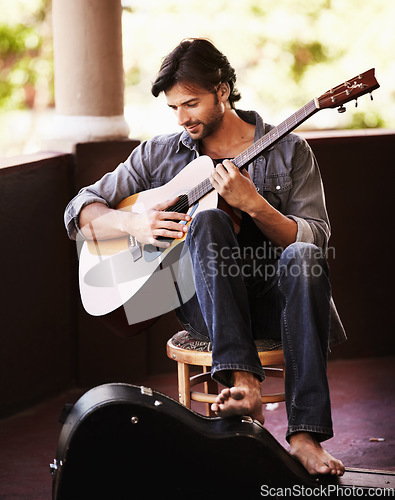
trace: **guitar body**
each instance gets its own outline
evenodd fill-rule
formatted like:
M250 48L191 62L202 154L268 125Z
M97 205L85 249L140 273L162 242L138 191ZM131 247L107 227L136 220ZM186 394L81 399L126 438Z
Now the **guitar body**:
M53 500L103 499L158 498L184 499L203 498L260 498L261 484L273 487L284 487L298 484L317 487L322 483L310 476L300 463L287 453L268 431L248 417L229 419L210 418L201 416L168 397L151 389L127 384L107 384L91 389L80 398L69 413L60 434L55 462L51 467L53 475ZM326 478L333 483L336 479Z
M96 316L108 314L128 302L131 316L131 322L136 323L148 319L146 307L140 307L142 300L136 297L136 305L129 301L146 285L152 291L159 287L161 291L169 284L174 290L173 274L177 275L182 245L185 239L174 240L169 248L164 250L148 245L140 245L131 248L129 237L115 239L84 242L79 257L79 281L82 303L89 314ZM190 163L175 177L163 186L133 195L122 201L116 208L137 213L143 213L159 203L186 193L200 182L208 178L213 168L213 161L208 156L202 156ZM188 209L187 213L195 215L201 211L217 207L219 197L215 191L211 191ZM161 308L150 317L157 316L177 307L178 296L174 293L169 301L162 304L155 305Z

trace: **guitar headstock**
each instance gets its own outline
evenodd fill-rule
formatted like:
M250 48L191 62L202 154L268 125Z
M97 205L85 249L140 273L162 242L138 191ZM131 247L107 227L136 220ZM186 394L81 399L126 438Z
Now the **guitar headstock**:
M344 104L359 97L371 92L380 87L375 77L375 69L373 68L331 89L318 98L317 99L319 109L339 107L339 112L345 112Z

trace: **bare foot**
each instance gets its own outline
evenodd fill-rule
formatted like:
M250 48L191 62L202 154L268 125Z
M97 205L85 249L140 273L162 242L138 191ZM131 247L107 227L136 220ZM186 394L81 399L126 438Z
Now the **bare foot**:
M216 402L212 404L211 409L217 416L225 418L238 415L245 415L257 420L262 424L264 423L264 416L262 412L261 389L260 383L257 377L252 373L244 371L234 372L234 387L223 389L217 397Z
M323 449L320 444L316 441L310 433L306 432L299 432L294 434L290 438L290 453L301 462L310 474L330 474L340 476L344 474L345 469L343 464L340 460L336 459Z

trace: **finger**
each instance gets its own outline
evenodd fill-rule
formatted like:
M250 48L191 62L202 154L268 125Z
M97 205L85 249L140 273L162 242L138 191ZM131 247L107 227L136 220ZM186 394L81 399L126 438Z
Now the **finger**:
M230 173L235 172L240 170L229 160L225 160L224 159L223 164L226 170Z
M183 221L190 221L191 217L187 214L181 211L180 212L176 211L167 211L171 207L177 209L177 205L181 199L178 197L176 197L165 201L154 206L152 209L158 212L158 217L162 220L167 220L169 219ZM181 208L185 209L185 204L182 208L180 205L180 210Z
M225 167L222 163L218 163L220 164L217 164L213 172L212 173L218 177L223 179L227 177L228 173L227 169Z
M218 190L221 189L226 184L230 177L228 172L222 164L218 164L215 169L211 172L210 177L210 181L213 187Z
M190 215L179 212L169 212L161 211L157 213L157 217L161 222L164 221L176 220L177 221L187 221L191 220L191 216Z
M233 179L237 176L239 175L239 170L233 163L228 160L224 160L223 164L218 164L215 169L220 178L225 181L229 179Z
M154 238L149 243L153 245L153 246L161 248L169 248L171 244L171 242L164 241L158 240Z
M236 165L229 160L224 160L223 164L228 174L231 178L233 178L240 175L240 171L238 167L236 167Z
M229 183L233 176L226 169L222 164L218 164L215 170L211 172L210 181L212 185L220 194L223 189L226 189Z
M153 232L153 237L155 241L158 241L163 244L163 240L159 239L159 241L158 238L168 238L172 240L179 239L183 238L185 235L184 231L173 231L164 229L160 229L158 230Z
M222 181L222 179L216 171L214 171L210 174L209 178L211 185L216 189L220 187L220 181Z
M185 221L177 222L173 220L162 220L156 222L156 229L157 231L164 230L168 231L181 232L183 233L187 231L188 227L184 222Z
M149 243L160 248L167 248L171 246L173 240L181 239L184 235L184 233L180 232L167 231L163 230L160 230L155 232L156 234L150 239ZM168 239L167 241L162 239L164 238Z
M153 246L166 249L170 247L175 239L173 238L169 238L170 241L166 240L161 240L153 239L151 243Z
M242 176L252 181L251 177L246 169L242 169L240 172Z

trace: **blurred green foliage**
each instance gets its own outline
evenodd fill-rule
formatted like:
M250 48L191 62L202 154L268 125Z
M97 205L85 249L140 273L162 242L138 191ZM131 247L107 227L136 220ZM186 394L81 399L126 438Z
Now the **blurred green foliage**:
M346 105L348 112L340 115L333 109L317 114L304 124L304 128L346 128L395 127L395 91L392 83L395 79L395 60L391 55L395 47L395 31L392 25L395 18L395 3L387 0L372 0L368 3L357 0L220 0L214 2L209 0L123 0L129 7L123 17L124 64L126 77L125 101L133 136L148 137L154 132L165 132L173 123L165 118L163 108L153 103L149 90L162 58L184 38L201 36L211 39L218 48L227 55L238 76L238 87L243 97L239 104L241 108L258 109L268 122L276 124L314 97L319 96L330 88L371 68L376 67L376 76L381 86L375 93L373 103L365 96L359 100L359 106L356 110L352 103ZM147 127L143 126L143 120L147 120Z
M326 62L330 59L324 46L320 42L316 41L306 43L299 40L300 41L290 41L288 50L293 56L293 63L291 68L293 79L297 82L301 81L304 74L310 65Z
M31 109L35 106L37 95L45 86L46 98L42 105L47 106L53 105L53 78L52 45L50 37L49 16L51 4L50 0L36 0L23 4L16 1L10 13L9 1L7 7L0 5L1 11L9 13L9 20L5 23L0 23L0 109L5 110L22 109L27 108ZM13 22L14 17L18 17L18 22Z
M205 37L211 39L218 48L227 55L238 76L238 87L243 97L239 107L257 109L269 123L276 124L310 100L338 84L372 67L376 67L376 75L381 87L375 94L374 103L364 97L357 109L347 105L350 112L340 115L332 110L318 113L304 125L310 128L350 128L395 127L395 88L393 84L395 80L395 31L392 26L395 15L395 3L387 0L372 0L365 2L356 0L216 0L121 0L124 7L123 22L123 39L125 82L125 114L131 128L131 135L143 139L155 133L161 133L174 126L174 120L160 101L151 96L150 87L162 58L185 37ZM51 0L0 0L0 119L0 137L7 135L9 125L8 115L16 110L31 110L36 118L29 121L24 111L25 128L31 136L37 125L37 112L43 112L54 107L54 81L51 16Z
M26 105L32 106L28 93L34 86L37 76L33 68L32 59L37 57L41 43L41 39L32 28L20 24L12 27L8 26L0 26L0 55L2 63L0 85L0 107L7 109L8 108L22 107Z

